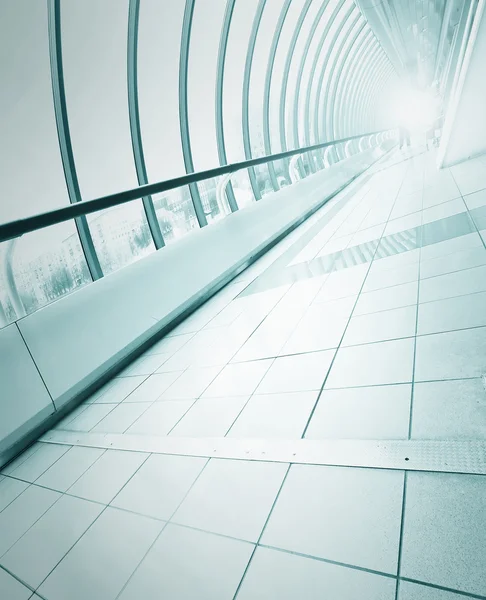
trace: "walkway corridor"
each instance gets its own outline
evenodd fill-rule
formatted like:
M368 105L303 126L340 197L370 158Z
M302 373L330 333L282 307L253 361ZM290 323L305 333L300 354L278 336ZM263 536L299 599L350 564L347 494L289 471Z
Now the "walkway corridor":
M0 599L5 600L297 600L454 600L486 597L486 475L486 457L473 451L486 436L486 157L438 172L434 152L396 151L365 173L64 420L0 474Z

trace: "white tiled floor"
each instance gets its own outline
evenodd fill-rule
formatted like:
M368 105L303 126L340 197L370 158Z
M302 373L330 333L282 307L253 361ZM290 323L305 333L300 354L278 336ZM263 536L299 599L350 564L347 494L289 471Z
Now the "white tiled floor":
M36 443L0 473L0 600L133 600L137 599L280 600L334 598L343 600L451 600L486 597L485 521L486 476L269 462L263 455L255 460L149 453L152 436L192 447L193 438L217 444L225 436L250 447L260 439L282 444L303 438L319 445L319 440L486 440L486 245L465 214L486 205L484 159L436 172L433 155L424 154L388 168L376 167L373 177L344 191L56 426L57 433L74 435L69 445ZM413 227L420 229L380 241L382 236ZM424 247L412 245L424 222ZM92 447L91 440L108 440L114 446ZM116 439L128 442L130 450L116 448Z

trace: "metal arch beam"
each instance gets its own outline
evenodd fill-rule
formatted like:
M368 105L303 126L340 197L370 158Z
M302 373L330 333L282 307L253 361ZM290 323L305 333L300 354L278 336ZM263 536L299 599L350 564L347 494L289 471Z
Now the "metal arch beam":
M364 55L363 63L356 80L353 84L353 88L350 92L350 96L349 125L349 130L357 130L358 124L357 116L359 111L359 104L361 96L362 84L369 75L370 69L374 67L380 61L383 54L381 47L377 41L376 44L369 53Z
M139 185L149 184L147 174L141 133L138 94L138 72L137 68L138 54L138 40L140 0L129 0L127 55L128 106L131 138L135 166ZM143 205L149 228L156 249L163 248L165 244L151 196L145 196L142 200Z
M48 23L50 67L54 109L61 157L69 200L72 205L82 200L76 169L72 146L67 109L63 70L61 30L61 15L60 0L48 0ZM103 272L94 245L87 221L86 216L80 216L75 219L76 228L89 271L93 281L103 277Z
M244 74L243 84L242 115L242 130L245 158L248 160L252 158L251 144L250 140L249 123L249 97L251 72L257 36L266 2L266 0L260 0L254 18L247 51ZM254 196L257 201L262 198L257 182L255 172L253 168L249 168L248 172L252 189Z
M335 140L338 136L338 129L342 128L343 122L342 112L344 88L349 80L351 75L354 71L357 56L367 38L370 32L366 30L366 22L363 22L362 29L358 30L351 43L351 47L342 64L341 68L339 69L337 81L334 88L334 92L331 97L333 105L332 108L332 135Z
M292 61L294 54L296 45L304 22L313 0L307 0L297 22L291 41L287 55L285 64L280 96L279 126L281 150L283 151L287 150L286 127L285 119L286 113L286 107L288 83Z
M352 23L349 27L349 32L351 32L362 16L358 9L357 11L354 3L336 31L331 44L332 47L339 43L337 55L338 57L343 48L346 39L345 35L340 42L338 42L344 29L347 24ZM321 137L320 127L321 103L321 97L323 89L323 82L329 61L331 53L330 51L326 58L326 64L322 71L319 81L318 90L315 107L314 122L316 136ZM322 111L325 116L325 126L321 136L328 138L330 128L327 128L327 118L330 88L334 73L338 60L337 59L331 64L323 96ZM352 16L356 9L356 15L353 20ZM333 153L337 153L336 147Z
M385 75L388 70L391 66L389 61L385 55L382 67L374 79L372 84L368 88L368 94L366 99L363 104L363 111L362 115L363 119L363 123L369 115L369 107L372 101L376 94L377 89L381 87L383 83Z
M346 0L341 0L335 7L326 25L316 50L310 72L309 79L310 82L306 91L304 120L307 125L305 129L305 142L308 146L310 143L310 135L311 131L310 120L310 105L314 78L325 41L330 29L343 6ZM324 164L320 152L317 156L321 167L324 168ZM315 171L313 162L311 162L311 167L313 171Z
M321 139L319 128L319 109L321 102L321 96L323 88L323 80L328 66L331 53L334 46L335 45L344 26L349 20L351 16L356 10L356 6L353 4L348 9L342 21L334 34L330 44L330 49L326 56L318 81L317 91L314 108L314 135L315 139ZM325 97L328 94L329 79L326 85ZM356 20L360 14L358 10Z
M331 135L335 140L334 122L334 115L337 89L340 78L349 55L357 38L365 26L365 22L360 12L346 33L341 40L335 60L331 67L327 84L327 91L324 100L323 109L325 117L325 126L327 135ZM349 47L345 50L345 47L349 42ZM351 35L351 44L349 41Z
M266 154L271 154L271 149L270 128L269 124L270 120L270 102L271 82L275 61L276 54L282 31L288 12L290 6L291 0L285 0L279 17L273 37L270 49L269 56L265 78L264 89L263 122L264 149ZM273 163L268 163L268 169L272 186L275 192L280 189Z
M342 84L338 90L337 112L338 116L336 123L335 135L338 135L345 130L345 126L347 122L347 115L345 109L345 104L344 99L349 98L348 93L359 67L362 63L363 59L363 55L366 51L373 39L373 33L369 28L355 48L355 53L351 59L351 63L346 77L341 79Z
M376 54L377 58L376 62L368 62L367 66L363 71L359 87L357 88L356 99L354 109L355 127L359 128L360 125L361 111L363 103L365 103L367 96L366 94L369 87L371 86L374 79L371 75L373 71L376 73L380 71L385 61L387 60L385 54L381 51L381 47L378 45Z
M179 65L179 111L180 127L182 150L186 173L189 174L194 172L194 166L192 156L188 118L188 70L189 50L195 0L186 0L181 36L180 58ZM194 208L200 227L207 225L207 220L203 209L198 187L196 183L190 183L189 188Z
M344 115L345 119L344 118L345 123L343 127L343 131L351 131L353 127L353 110L355 102L357 88L359 89L358 85L361 80L361 76L367 64L377 52L378 44L374 35L372 35L366 45L362 49L361 56L357 59L353 76L348 78L349 83L348 84L345 91L345 97L348 98L347 105L347 109Z
M220 165L227 165L227 156L224 136L223 107L224 73L225 69L228 40L236 0L227 0L227 2L221 34L218 52L215 99L215 112L216 134L218 156ZM232 212L238 211L238 207L231 182L229 180L225 189L229 205Z
M329 0L324 0L318 12L315 17L308 35L303 51L299 65L296 82L295 91L293 110L293 131L294 139L299 147L299 128L298 121L299 107L300 91L305 63L308 55L311 44L318 26L326 10ZM298 160L298 168L302 179L305 175L305 174L302 164L302 160Z

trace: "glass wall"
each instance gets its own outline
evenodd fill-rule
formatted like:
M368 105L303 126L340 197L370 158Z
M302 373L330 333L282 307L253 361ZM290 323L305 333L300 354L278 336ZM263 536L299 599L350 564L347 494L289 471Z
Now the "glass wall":
M3 187L0 208L0 224L78 201L92 199L183 175L191 161L196 171L217 167L224 158L227 164L324 141L326 137L366 133L362 128L384 126L376 109L384 86L393 84L391 66L353 0L181 0L175 3L156 0L68 0L45 2L15 1L0 4L0 53L2 84L0 99L0 173ZM4 324L52 301L96 278L105 276L200 228L199 224L212 223L282 187L329 164L331 153L313 152L293 161L285 160L233 173L227 188L228 177L219 177L200 182L190 190L187 186L95 213L75 223L69 222L0 245L0 322ZM181 130L187 133L184 158ZM182 45L184 24L188 33Z

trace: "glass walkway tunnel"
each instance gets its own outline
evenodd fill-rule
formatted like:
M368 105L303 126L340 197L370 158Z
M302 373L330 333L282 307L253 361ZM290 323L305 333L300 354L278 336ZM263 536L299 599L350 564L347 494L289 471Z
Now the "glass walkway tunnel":
M44 0L20 0L0 5L1 57L0 132L2 197L0 201L0 599L283 599L446 600L486 597L485 529L486 509L486 132L484 66L486 19L483 0L413 0L406 2L355 0Z

